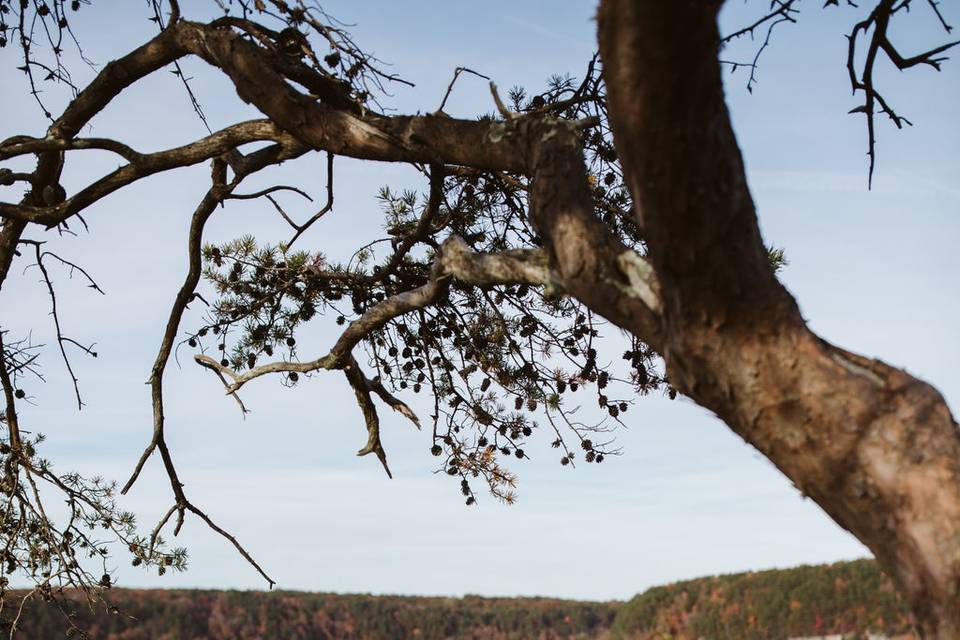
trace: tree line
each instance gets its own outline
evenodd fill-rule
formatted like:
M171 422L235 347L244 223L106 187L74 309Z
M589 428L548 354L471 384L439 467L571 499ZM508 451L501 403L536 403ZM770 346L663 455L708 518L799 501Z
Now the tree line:
M320 593L192 590L114 589L109 591L110 608L90 607L82 595L73 592L72 617L68 621L59 607L31 600L18 624L24 638L88 637L92 640L249 640L281 637L287 640L390 640L398 638L502 640L608 638L612 640L673 640L724 639L763 640L836 634L852 635L870 633L914 639L914 620L904 602L873 560L858 561L708 577L650 588L628 602L588 602L541 598L436 597L345 595Z

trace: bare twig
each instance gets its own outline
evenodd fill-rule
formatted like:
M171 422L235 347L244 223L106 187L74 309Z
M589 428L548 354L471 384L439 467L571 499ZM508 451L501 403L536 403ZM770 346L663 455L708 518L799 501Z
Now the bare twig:
M97 353L90 347L85 346L74 340L64 335L61 327L56 295L51 278L43 260L46 255L54 255L43 251L39 242L34 244L36 265L40 270L51 300L51 314L53 318L57 340L64 363L71 378L79 410L84 406L79 390L79 381L73 370L71 362L66 352L65 344L69 343L78 347L89 355L96 357ZM103 293L92 279L83 271L96 290ZM57 257L57 259L74 268L80 268Z
M947 43L911 57L904 57L888 38L888 31L890 22L894 14L901 9L909 7L909 0L898 5L896 0L880 0L865 20L854 25L848 37L847 69L853 94L863 91L864 99L862 104L850 110L850 114L861 113L866 116L867 122L869 167L868 176L868 187L872 186L872 182L876 161L876 147L875 116L878 110L889 118L898 129L913 124L894 110L875 86L874 72L878 54L882 51L891 62L901 70L924 64L940 71L940 64L947 59L940 54L960 44L960 40ZM858 41L872 29L862 67L858 71L856 64ZM932 7L947 32L952 28L944 22L935 2Z
M489 82L492 79L485 75L466 67L456 67L452 78L447 88L440 105L435 113L438 114L442 114L447 101L451 94L455 84L461 73L468 73L484 79Z

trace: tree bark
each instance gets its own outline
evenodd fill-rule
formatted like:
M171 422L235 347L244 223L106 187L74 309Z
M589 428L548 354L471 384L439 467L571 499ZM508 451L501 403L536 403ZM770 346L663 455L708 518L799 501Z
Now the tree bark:
M908 599L923 637L943 640L960 638L960 431L943 398L931 386L890 365L844 351L809 331L792 297L776 279L769 266L724 97L717 55L719 40L715 17L721 3L686 0L603 0L599 18L599 37L615 142L648 244L650 261L659 281L662 306L662 352L672 384L699 404L710 409L769 459L837 522L868 546Z

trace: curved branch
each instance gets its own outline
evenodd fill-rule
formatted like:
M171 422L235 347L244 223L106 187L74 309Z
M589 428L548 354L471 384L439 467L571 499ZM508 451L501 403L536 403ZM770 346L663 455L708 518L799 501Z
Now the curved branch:
M511 136L502 123L459 120L438 116L399 116L357 115L349 111L333 108L295 90L287 81L289 70L276 68L270 55L261 48L229 29L182 21L176 27L179 45L185 50L221 69L232 81L241 99L252 104L286 131L311 147L360 159L428 163L440 160L453 164L467 164L478 168L518 171L524 169L523 155L515 137Z
M150 378L153 407L153 435L121 493L126 494L137 479L146 461L158 447L164 452L166 448L164 439L163 376L184 311L191 300L202 273L201 256L203 228L218 204L222 203L242 181L246 176L266 167L301 155L307 149L294 142L288 145L279 143L246 156L235 158L234 169L235 175L230 184L226 183L226 159L217 159L212 164L211 178L212 186L198 205L192 217L187 243L188 271L173 303ZM186 501L171 459L167 470L177 501ZM238 398L242 411L247 411ZM169 458L168 452L164 458L165 464Z
M137 152L125 144L111 139L95 138L60 139L48 138L33 138L26 136L17 136L0 143L0 161L28 154L45 152L88 149L105 150L113 152L132 163L139 161L143 154Z
M254 120L233 125L187 145L159 152L139 155L136 160L116 170L54 206L34 206L0 203L0 216L11 219L53 226L61 223L107 195L142 178L175 168L190 166L218 156L249 142L268 140L282 140L287 136L269 120Z
M158 353L149 380L151 387L153 415L153 434L150 442L138 461L133 472L120 493L126 494L138 478L146 462L155 450L159 451L175 497L175 507L178 517L174 535L178 533L184 522L184 516L187 511L195 514L213 530L231 542L238 551L268 582L271 588L275 583L234 537L211 520L208 515L191 503L185 495L164 436L165 420L163 406L163 376L184 311L192 298L201 274L201 254L203 228L215 209L243 180L246 174L237 174L230 183L226 182L226 159L218 158L212 164L211 186L194 212L188 236L188 272L172 306ZM175 509L171 509L159 522L151 537L151 547ZM283 157L282 153L261 156L266 167L272 158ZM247 165L252 172L257 165ZM237 398L242 410L246 411L241 401Z
M216 208L225 192L225 164L221 161L215 161L213 169L213 185L204 196L193 214L188 235L188 272L174 300L166 325L159 350L152 369L150 378L153 412L153 434L150 442L138 461L131 476L121 490L121 494L126 494L138 478L147 460L158 447L164 447L163 374L172 349L183 314L199 281L201 273L201 259L202 235L205 224ZM175 470L171 463L167 470L178 503L186 500Z

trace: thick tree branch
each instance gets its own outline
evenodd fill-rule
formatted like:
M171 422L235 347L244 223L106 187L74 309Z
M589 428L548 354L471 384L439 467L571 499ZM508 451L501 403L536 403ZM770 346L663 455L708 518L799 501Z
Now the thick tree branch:
M361 159L401 162L445 162L453 164L464 164L480 168L518 171L523 169L523 155L502 123L480 122L430 116L379 116L372 114L361 116L331 107L297 91L289 84L281 69L275 68L263 50L231 30L182 21L176 27L179 43L183 50L196 55L222 70L233 82L241 99L254 105L279 126L313 148Z
M661 349L672 384L700 404L714 411L735 431L760 450L837 521L867 545L896 580L913 607L925 637L946 639L960 636L960 631L960 498L960 432L942 397L932 387L886 364L849 353L827 343L808 330L791 296L776 280L765 256L741 159L725 105L716 53L716 10L720 3L606 0L600 12L600 40L615 142L646 234L650 261L660 281L665 341Z
M548 121L531 134L530 164L531 182L531 218L543 240L564 290L616 325L635 334L658 351L662 342L660 312L660 286L656 275L645 259L624 244L596 218L577 130L571 123Z

